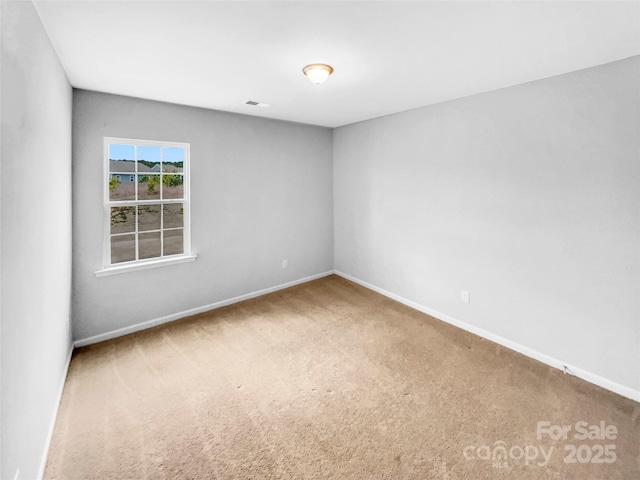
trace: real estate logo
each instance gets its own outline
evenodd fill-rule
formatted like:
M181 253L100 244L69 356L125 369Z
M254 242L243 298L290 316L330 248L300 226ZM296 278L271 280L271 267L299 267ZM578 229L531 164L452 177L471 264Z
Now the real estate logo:
M563 450L558 449L558 454L563 456L563 463L568 464L612 464L617 460L616 445L610 442L616 439L618 434L617 426L601 421L597 424L591 424L586 421L579 421L574 424L553 424L548 421L538 421L536 425L536 440L551 440L555 441L566 440L590 443L573 443L565 444ZM462 451L464 458L469 461L491 462L492 468L507 468L515 462L522 462L525 466L538 467L544 467L548 465L556 451L556 445L519 444L511 445L502 440L498 440L489 445L468 445Z

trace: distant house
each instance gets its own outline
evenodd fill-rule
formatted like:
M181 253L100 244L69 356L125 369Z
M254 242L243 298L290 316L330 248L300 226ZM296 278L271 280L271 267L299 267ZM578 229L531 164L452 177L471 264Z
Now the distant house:
M183 173L183 168L181 167L176 166L170 163L164 163L162 166L162 170L163 172L174 173ZM160 172L161 168L159 164L155 164L151 169L152 172Z
M129 184L135 182L135 162L130 160L116 160L110 159L109 166L110 178L115 178L119 180L121 184ZM145 173L154 171L153 169L144 164L140 163L138 165L138 173ZM155 168L158 165L154 165Z

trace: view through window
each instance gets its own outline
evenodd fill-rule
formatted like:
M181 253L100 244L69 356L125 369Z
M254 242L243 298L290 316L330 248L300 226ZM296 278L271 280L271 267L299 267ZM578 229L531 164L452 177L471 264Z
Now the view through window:
M189 211L188 178L189 144L166 142L157 142L112 138L105 138L106 185L105 216L107 238L105 244L105 267L132 262L146 262L155 259L189 254Z

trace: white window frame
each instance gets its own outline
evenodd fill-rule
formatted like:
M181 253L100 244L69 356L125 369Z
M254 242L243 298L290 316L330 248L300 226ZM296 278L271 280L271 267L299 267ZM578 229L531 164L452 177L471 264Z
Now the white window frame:
M93 273L98 277L193 261L198 257L191 252L190 155L190 144L186 143L134 139L111 137L104 137L103 154L104 173L103 178L103 222L104 226L103 249L103 268ZM111 207L127 206L179 204L183 204L184 213L183 222L183 253L171 255L111 264L111 218L110 211ZM179 199L122 200L114 201L110 200L109 189L110 170L109 149L109 144L130 145L134 146L135 156L135 170L133 174L136 196L138 191L138 177L137 146L148 146L164 148L180 148L184 149L183 173L183 198ZM136 236L136 258L138 255L138 228L137 221L134 232ZM164 231L162 223L159 232ZM161 234L161 243L164 236Z

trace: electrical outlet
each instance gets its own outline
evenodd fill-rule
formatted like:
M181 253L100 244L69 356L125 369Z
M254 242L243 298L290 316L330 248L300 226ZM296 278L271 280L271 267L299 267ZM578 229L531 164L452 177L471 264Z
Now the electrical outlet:
M469 302L470 304L470 295L468 291L461 290L461 301L468 304Z
M287 269L288 267L288 261L286 258L282 263L282 267L283 269Z

